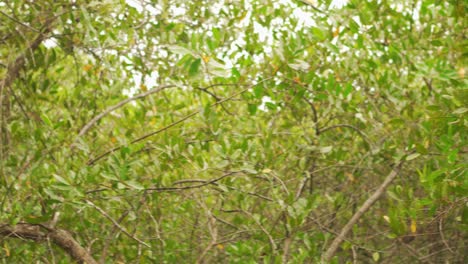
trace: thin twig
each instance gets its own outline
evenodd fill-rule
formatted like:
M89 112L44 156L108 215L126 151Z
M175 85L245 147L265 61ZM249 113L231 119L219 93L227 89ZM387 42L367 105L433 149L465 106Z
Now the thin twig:
M104 111L98 115L96 116L84 126L83 127L80 131L78 135L78 137L80 137L84 135L95 123L105 116L128 103L147 96L161 91L165 89L170 88L177 87L174 85L165 85L150 90L141 94L126 99L108 108Z
M286 237L284 241L283 248L282 263L287 264L289 259L290 252L290 248L292 240L292 238L288 236L289 237Z
M353 264L357 264L358 262L357 263L358 259L358 256L354 245L351 246L351 247L353 259Z
M208 222L208 228L210 232L211 236L211 240L210 242L205 248L198 258L196 262L197 264L202 263L204 263L204 258L208 252L212 248L217 244L218 236L218 231L216 223L217 219L213 216L211 212L206 205L200 202L204 208L207 212L207 215L209 219Z
M422 255L418 252L419 251L413 248L413 247L406 243L402 243L406 248L411 255L412 255L420 261L424 263L432 264L434 263L429 260L424 259L424 256L420 256Z
M241 211L246 214L254 220L254 221L260 228L265 234L267 236L270 243L271 248L272 252L272 255L276 255L277 247L275 242L272 236L265 228L261 223L261 222L254 217L253 216L250 212L243 210Z
M303 192L310 177L304 177L296 192L295 197L295 201L299 199ZM306 173L308 173L307 171Z
M310 106L313 113L313 118L315 129L316 135L319 136L320 134L320 130L318 122L318 114L316 108L312 102L307 99L308 98L303 97L303 98L309 105Z
M263 195L256 193L252 192L248 192L241 190L238 189L231 186L225 186L226 188L237 191L250 195L260 198L267 201L271 202L275 201L273 199Z
M122 226L108 214L101 208L99 207L89 200L85 200L87 204L93 207L105 217L111 221L114 225L116 227L126 235L130 238L147 247L147 248L151 248L152 247L143 241L132 235Z
M396 177L401 169L404 162L402 159L392 170L387 176L384 181L379 187L364 203L352 217L348 222L342 229L337 237L333 241L327 250L322 257L322 262L329 263L331 259L335 254L338 248L348 233L352 228L357 221L361 218L363 214L369 210L370 208L383 194Z
M197 185L194 185L182 187L154 187L148 188L145 190L150 191L169 191L184 190L198 188L208 185L212 184L234 174L242 172L240 171L233 171L228 173L227 173L219 177L205 182Z
M214 101L219 101L220 99L217 95L210 91L206 88L195 87L194 89L199 90L208 94L214 98L216 100Z
M271 202L274 200L270 198L257 193L240 190L231 186L225 186L226 188L237 191L263 199ZM185 180L180 180L173 183L173 185L176 185L188 183L207 183L207 180L199 179L183 179ZM214 182L211 181L209 184L218 185L218 183Z
M237 230L240 228L228 222L227 221L220 218L214 215L213 216L216 220L221 222L230 227Z
M102 250L101 255L99 262L101 263L105 263L106 258L109 247L111 243L112 241L113 243L112 237L115 236L117 231L118 231L118 227L117 226L113 226L115 227L110 231L105 240L105 243ZM119 223L121 223L124 219L129 214L129 210L126 210L120 217L117 221Z
M178 120L160 129L153 132L149 133L130 142L132 144L145 140L145 139L158 134L167 130L183 122L200 113L203 110L197 110ZM108 155L124 147L124 144L111 149L105 152L93 159L90 159L87 163L88 167L92 165L99 160ZM244 93L250 89L253 85L250 86L232 95L213 104L210 107L216 106L232 99ZM263 80L258 83L264 82L271 79L272 77ZM254 84L256 85L259 83Z
M19 24L20 25L25 27L35 32L40 33L40 30L34 28L24 23L9 15L0 10L0 14L4 15L5 16L11 20Z
M442 241L447 248L451 253L455 253L449 245L443 233L443 217L442 217L439 219L439 223L438 227L440 236Z
M425 77L423 77L423 79L425 83L428 88L429 92L429 94L431 94L433 90L432 81L432 79L430 79L430 80Z
M37 225L22 223L14 225L0 225L0 237L9 237L23 239L27 239L39 242L48 240L49 239L55 244L64 250L71 258L80 263L96 264L98 263L85 248L80 245L70 234L68 231L61 229L49 228L43 225Z
M310 2L307 0L298 0L301 2L307 5L308 6L309 6L314 10L320 13L325 14L327 13L321 10L315 6Z
M55 17L46 20L40 32L32 42L14 61L9 63L7 67L7 71L5 77L0 80L0 160L4 160L5 151L9 145L8 141L8 130L6 129L7 121L7 117L9 112L8 107L3 106L5 105L8 106L9 99L9 95L7 94L6 89L10 89L11 85L18 77L22 68L23 68L26 63L27 54L30 52L32 55L34 52L40 45L45 39L47 34L52 30L52 25L55 19ZM4 181L6 186L9 184L5 175ZM2 169L0 167L0 172Z
M347 128L349 128L355 130L372 148L373 144L372 143L366 134L356 127L352 125L346 124L336 124L338 125L333 125L319 130L321 131L319 132L323 133L329 130L342 127Z

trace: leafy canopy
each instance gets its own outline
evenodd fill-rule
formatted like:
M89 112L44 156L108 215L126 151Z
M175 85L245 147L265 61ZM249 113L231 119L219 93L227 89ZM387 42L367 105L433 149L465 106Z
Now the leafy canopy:
M464 253L463 233L467 226L467 145L466 24L464 19L467 6L464 1L348 1L341 6L331 1L138 1L134 0L78 1L0 1L0 97L1 115L0 154L0 225L47 224L60 212L56 226L70 231L78 242L97 259L127 263L259 263L317 263L334 237L398 162L407 160L395 181L351 230L332 261L343 263L380 261L395 263L462 261ZM1 236L3 263L34 262L55 258L59 263L69 263L67 253L55 246Z

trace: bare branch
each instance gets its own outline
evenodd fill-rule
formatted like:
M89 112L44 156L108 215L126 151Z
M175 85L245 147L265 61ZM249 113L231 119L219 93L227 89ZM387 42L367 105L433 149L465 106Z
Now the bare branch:
M439 220L438 230L442 241L446 247L451 253L455 253L454 251L449 245L446 239L445 238L443 231L443 218L442 216Z
M4 155L5 149L6 151L9 144L9 135L7 127L7 122L10 110L9 109L9 102L10 100L8 92L6 90L11 88L12 83L18 78L20 71L24 67L28 53L33 54L35 50L39 47L46 37L46 36L52 29L52 24L56 17L48 19L45 23L43 27L40 32L28 47L13 61L8 64L6 74L4 78L0 80L0 160L2 160ZM6 176L5 178L5 183L7 183Z
M337 237L333 241L328 249L322 256L322 262L329 263L331 259L335 254L338 248L348 233L352 228L357 221L361 218L364 213L368 211L373 204L379 199L396 177L401 169L404 162L402 159L396 166L387 176L384 181L374 193L370 196L342 229Z
M108 250L112 241L112 237L119 233L118 232L118 227L114 226L114 227L109 233L105 240L106 241L103 247L103 248L99 262L102 264L103 263L105 263L106 258ZM129 212L127 209L119 218L116 222L121 223L124 219L124 218L128 216Z
M298 0L301 2L308 6L309 6L314 10L320 13L325 14L327 13L321 10L315 6L313 5L312 1L304 0Z
M0 81L0 92L5 87L9 87L12 83L18 76L20 71L25 64L26 60L27 53L31 51L35 51L44 40L46 36L51 30L51 25L54 19L50 19L45 22L44 29L24 51L23 53L16 58L13 62L9 63L7 67L8 69L7 73L5 78Z
M22 223L15 225L0 225L0 236L18 238L23 239L27 239L39 242L46 241L49 237L52 242L64 250L72 258L79 263L93 264L97 264L97 263L87 250L86 250L72 237L68 231L61 229L45 228L45 226Z
M320 134L320 130L318 122L318 114L316 108L312 102L307 99L308 98L303 97L303 98L309 105L310 106L313 113L313 119L315 127L316 135L319 136Z
M227 173L219 177L208 181L204 181L204 182L200 184L182 187L154 187L146 189L148 191L171 191L184 190L198 188L211 184L212 184L234 174L242 172L240 171L233 171L228 173ZM179 184L182 182L177 182L174 184Z
M336 124L338 125L334 125L321 129L320 128L320 133L323 133L329 130L342 127L347 128L353 129L355 131L372 147L373 145L367 135L358 128L352 125L346 124Z
M11 16L0 10L0 14L1 14L6 17L22 26L27 28L35 32L40 33L40 30L34 28L22 22Z
M428 88L429 92L429 94L431 94L433 90L432 81L432 79L428 79L424 77L423 78L423 79L425 83Z
M201 112L201 110L198 110L194 112L160 129L153 132L147 134L130 142L130 144L132 144L145 140L145 139L158 134L167 130L187 120ZM124 147L123 145L116 147L109 150L105 152L93 159L90 159L87 163L87 165L91 166L92 165L99 160L108 155ZM211 105L210 107L213 107L219 105L236 97L244 93L250 89L253 85L251 85L246 88L234 94ZM272 77L263 80L258 83L264 82L271 79ZM259 83L255 84L256 85Z
M273 255L276 255L277 247L277 246L272 236L265 228L260 221L253 216L250 212L243 210L241 211L253 219L254 221L260 228L265 234L268 238L270 243L271 249Z
M96 116L84 126L83 127L80 131L78 135L78 137L80 137L84 135L94 124L105 116L128 103L147 96L161 91L165 89L170 88L177 87L174 85L166 85L155 88L143 93L124 100L108 108L104 111L98 115Z
M198 258L196 262L197 264L202 263L204 263L204 258L208 252L210 250L217 244L218 236L218 230L216 222L217 220L213 215L208 207L204 203L200 202L202 206L206 211L208 219L208 229L210 232L211 236L211 240L210 242L205 248Z
M291 244L292 243L292 239L289 235L288 237L286 237L284 241L283 248L282 263L287 264L289 260Z
M111 221L114 225L116 227L126 235L130 238L145 246L149 248L151 248L152 247L143 241L132 235L123 227L115 220L101 208L96 205L90 201L86 199L86 203L94 208L99 212L105 217Z

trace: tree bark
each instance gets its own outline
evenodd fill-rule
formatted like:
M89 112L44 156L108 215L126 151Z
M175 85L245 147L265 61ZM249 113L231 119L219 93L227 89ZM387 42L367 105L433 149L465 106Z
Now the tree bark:
M328 249L322 256L322 263L328 263L335 254L338 248L342 242L345 238L347 234L352 228L356 222L360 219L363 214L368 211L373 204L380 198L387 188L397 176L403 164L403 161L400 161L392 171L387 176L384 181L374 193L370 196L342 229L338 235L333 241Z
M47 34L52 30L52 24L56 17L49 19L45 22L42 30L32 42L15 60L8 64L7 69L6 76L0 80L0 147L1 145L0 153L3 158L3 153L7 151L9 144L9 136L7 127L10 114L10 93L11 86L18 77L20 72L24 67L26 63L27 54L33 54L34 52L46 38Z
M72 237L68 231L61 229L53 229L45 227L45 226L21 223L13 226L11 225L0 225L0 237L7 237L32 240L38 242L46 241L48 239L61 248L73 259L78 263L97 264L97 261L91 256L89 252L85 249Z

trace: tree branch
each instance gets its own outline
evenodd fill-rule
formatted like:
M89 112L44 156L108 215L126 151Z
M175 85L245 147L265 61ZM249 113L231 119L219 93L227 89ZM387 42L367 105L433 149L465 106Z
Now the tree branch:
M49 19L45 24L43 29L29 46L12 62L8 64L7 69L7 73L5 78L1 80L0 85L0 93L4 87L9 87L18 76L20 71L23 67L26 61L26 58L28 51L35 51L43 41L46 37L46 34L50 32L52 23L55 18L53 19Z
M316 109L313 103L306 98L304 96L303 98L309 105L310 106L313 113L313 119L315 127L316 135L319 136L320 134L320 130L318 122L318 114Z
M333 241L328 249L322 256L322 262L325 263L329 263L329 262L336 252L338 248L348 233L365 212L367 212L372 205L380 198L387 188L397 176L402 167L404 160L401 160L385 179L383 183L379 187L364 203L348 222L342 229L338 235Z
M35 32L40 33L40 30L38 30L20 21L4 12L0 10L0 14L1 14L6 17L20 25L29 29Z
M425 83L428 88L429 92L429 94L432 94L433 88L432 83L432 79L428 79L425 77L423 77L423 79Z
M106 212L101 208L96 205L90 201L86 199L86 203L94 208L99 212L105 217L111 221L114 225L116 227L126 235L130 238L145 246L149 248L151 248L151 246L146 243L138 238L132 235Z
M349 128L357 132L371 147L373 147L373 143L370 140L366 134L356 127L352 125L346 124L336 124L338 125L334 125L321 129L320 128L320 133L323 133L329 130L342 127L347 128Z
M28 52L34 55L34 52L40 45L44 40L46 36L52 29L52 24L55 19L55 17L47 19L39 33L29 46L12 62L8 63L6 74L4 78L0 80L0 160L4 160L4 153L8 150L9 142L9 133L7 127L7 123L10 113L10 98L7 89L11 89L12 83L18 78L20 71L25 65ZM5 176L4 184L8 184Z
M306 5L311 7L314 10L320 13L325 14L327 13L321 10L315 6L313 5L312 1L304 0L299 0L299 2L301 2Z
M93 264L97 264L97 263L87 250L86 250L72 237L68 231L62 229L58 229L46 228L45 227L41 229L41 225L37 225L21 223L13 226L11 225L0 225L0 236L7 237L11 237L23 239L27 239L39 242L46 241L49 237L52 242L61 248L72 258L79 263Z
M214 179L207 181L203 181L203 183L195 185L180 187L154 187L148 188L145 190L150 191L171 191L184 190L198 188L215 183L227 177L237 173L239 173L242 171L232 171ZM177 182L173 184L179 184L182 182Z
M168 88L177 87L174 85L164 85L166 86L161 86L143 93L124 100L108 108L104 111L98 115L96 116L84 126L83 127L80 131L78 135L78 137L80 137L84 135L94 124L105 116L128 103L147 96L161 91Z
M160 133L165 131L172 127L173 127L179 124L196 115L201 112L201 110L197 110L197 111L191 113L181 119L170 124L160 129L142 136L142 137L136 139L130 142L130 144L133 144ZM87 163L88 166L91 166L96 162L106 156L124 147L124 145L122 145L111 149L105 152L93 159L90 159ZM250 85L250 86L224 99L218 101L209 107L213 107L221 104L232 99L237 96L242 94L249 90L253 85ZM258 83L264 82L272 78L272 77L263 80Z

